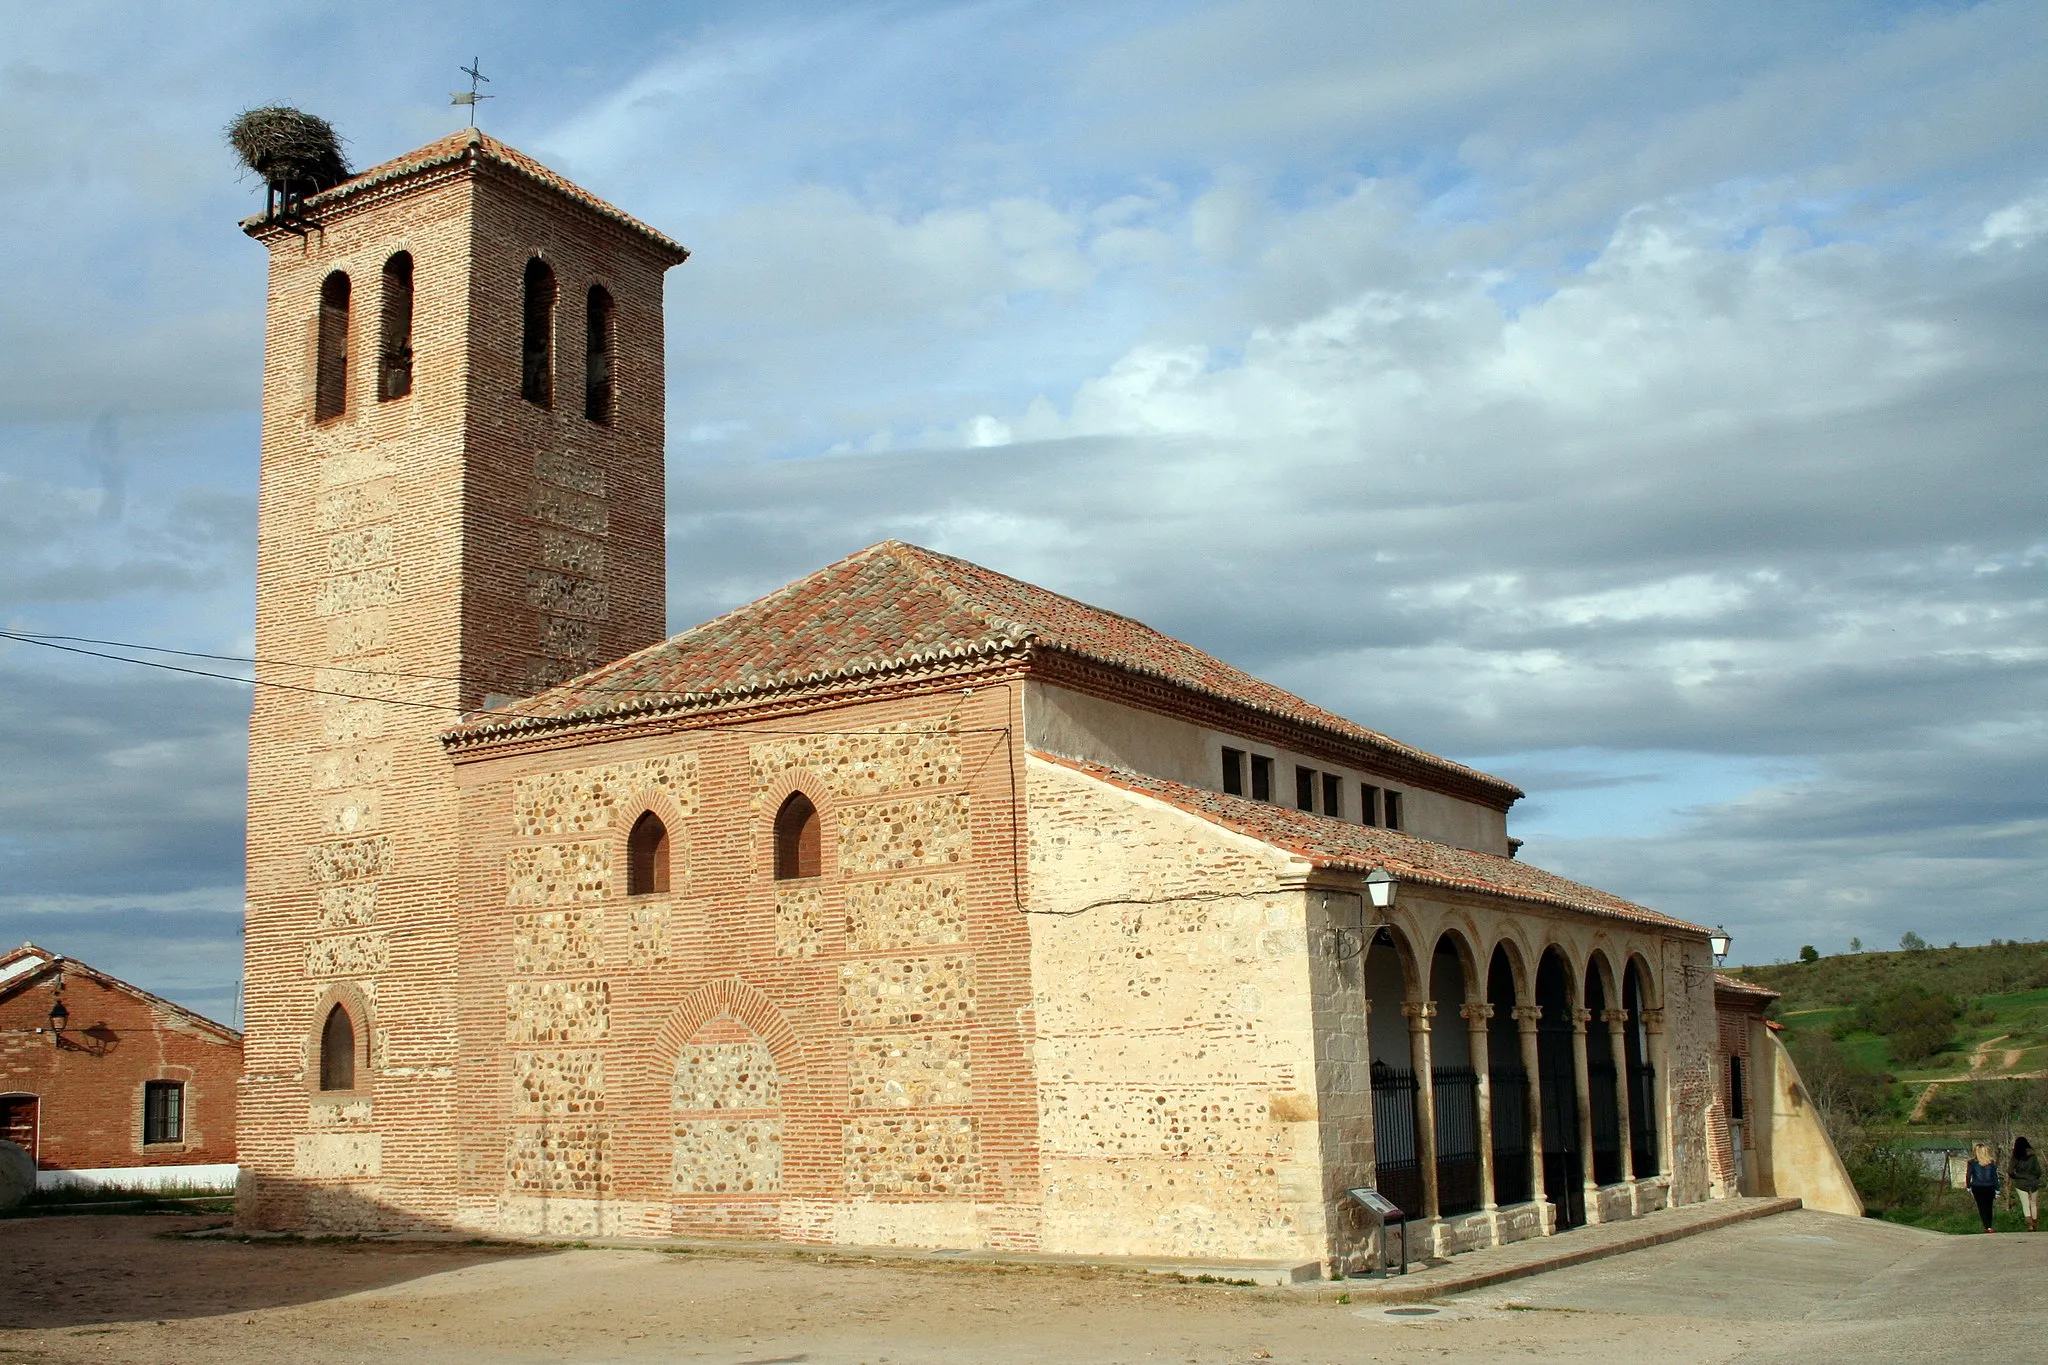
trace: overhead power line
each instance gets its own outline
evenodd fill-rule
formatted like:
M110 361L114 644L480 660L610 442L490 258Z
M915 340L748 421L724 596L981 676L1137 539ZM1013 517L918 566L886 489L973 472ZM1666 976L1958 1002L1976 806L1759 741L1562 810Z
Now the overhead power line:
M2 639L67 653L195 677L311 695L425 710L462 717L561 719L567 713L523 711L507 707L478 711L451 704L351 693L334 689L236 675L84 648L88 644L199 659L261 666L329 670L367 677L388 677L455 684L458 680L438 675L224 655L127 642L64 635L0 631ZM962 727L934 730L815 730L762 727L717 727L727 733L801 737L974 734L1009 734L1010 726ZM687 694L665 689L618 686L607 690L680 698Z

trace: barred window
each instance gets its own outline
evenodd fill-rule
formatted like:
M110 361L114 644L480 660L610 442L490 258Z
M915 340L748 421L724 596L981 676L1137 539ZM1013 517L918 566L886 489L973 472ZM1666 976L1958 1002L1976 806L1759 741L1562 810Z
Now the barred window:
M176 1081L148 1081L144 1087L143 1124L143 1141L147 1144L183 1142L184 1084Z
M408 252L401 251L393 255L384 265L382 275L382 308L379 362L379 400L384 401L408 396L412 390L413 372L412 334L413 330L413 259Z

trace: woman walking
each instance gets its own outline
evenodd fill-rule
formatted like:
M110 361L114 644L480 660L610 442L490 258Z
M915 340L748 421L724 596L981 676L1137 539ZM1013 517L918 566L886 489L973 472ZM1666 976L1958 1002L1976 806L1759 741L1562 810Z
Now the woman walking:
M1992 1233L1995 1199L2000 1187L2000 1175L1994 1151L1987 1142L1974 1143L1973 1156L1966 1169L1966 1185L1975 1200L1985 1233Z
M2039 1213L2038 1192L2044 1175L2041 1160L2026 1137L2022 1136L2015 1139L2011 1164L2007 1173L2010 1184L2021 1207L2029 1232L2037 1231Z

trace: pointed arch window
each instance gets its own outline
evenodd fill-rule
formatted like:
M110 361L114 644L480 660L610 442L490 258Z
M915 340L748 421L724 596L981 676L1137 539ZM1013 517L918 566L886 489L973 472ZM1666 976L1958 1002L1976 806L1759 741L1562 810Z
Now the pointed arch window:
M650 811L641 815L630 832L628 842L628 894L633 896L666 893L670 888L670 844L668 831L660 818Z
M553 407L554 337L554 314L557 290L554 272L546 262L535 256L527 263L524 276L522 365L522 398L545 408Z
M821 832L819 815L813 803L802 792L794 792L784 801L775 818L775 878L779 880L815 877L821 874Z
M588 292L587 305L586 383L585 412L588 421L609 426L613 419L614 403L615 306L609 293L602 285L593 285Z
M317 330L317 347L315 385L315 420L327 420L340 416L345 411L348 358L348 340L351 293L350 279L346 273L336 270L325 278L321 286Z
M383 266L379 366L379 399L388 401L409 395L412 389L413 373L412 333L413 329L413 259L408 252L400 251L392 256Z
M353 1021L344 1005L336 1004L329 1012L323 1025L320 1043L320 1090L325 1091L349 1091L355 1089L356 1074L356 1030Z

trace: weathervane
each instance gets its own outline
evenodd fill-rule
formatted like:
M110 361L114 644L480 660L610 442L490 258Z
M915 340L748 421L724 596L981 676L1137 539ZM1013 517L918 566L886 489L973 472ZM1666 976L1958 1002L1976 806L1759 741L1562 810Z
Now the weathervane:
M476 106L482 99L495 98L493 95L478 93L478 82L489 83L489 78L480 72L480 58L473 57L470 65L457 68L471 78L471 89L467 92L451 92L451 105L468 106L470 111L469 120L471 128L476 125Z

